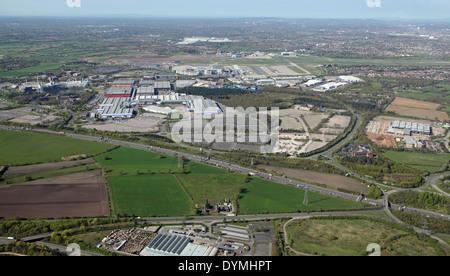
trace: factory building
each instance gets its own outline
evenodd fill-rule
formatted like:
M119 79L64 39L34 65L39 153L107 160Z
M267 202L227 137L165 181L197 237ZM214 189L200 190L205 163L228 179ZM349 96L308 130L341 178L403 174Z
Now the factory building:
M105 97L108 98L120 97L123 98L130 98L132 97L134 92L135 92L135 89L131 87L110 87L106 93Z
M165 95L143 96L138 99L139 101L152 102L159 105L185 105L189 112L193 112L196 114L202 114L206 115L217 114L221 114L222 110L216 102L205 98L201 96L189 95L182 95L175 93L171 93L173 94Z
M322 80L314 79L312 80L308 80L307 82L303 83L303 86L308 87L310 87L318 85L323 83L323 81Z
M429 124L424 124L415 122L397 121L392 121L387 131L387 133L396 135L400 135L411 136L412 134L427 135L431 135L431 128Z
M178 110L172 109L168 107L162 107L154 105L152 105L142 108L146 111L153 113L161 114L169 116L175 116L180 114L180 112Z
M217 248L209 246L205 246L192 243L192 240L188 237L170 234L159 234L152 242L140 252L140 256L195 256L199 257L204 256L215 256L217 252Z
M330 90L339 88L344 86L348 84L347 83L341 82L331 82L319 86L315 88L313 88L313 91L319 92L323 92L328 91Z
M151 96L156 95L157 92L153 86L146 86L144 87L139 87L136 91L135 98L138 102L140 104L145 104L147 97L147 96Z
M61 83L62 86L70 88L85 88L89 86L91 82L82 80L83 81L69 81Z
M363 80L359 78L352 76L339 76L339 79L343 81L348 83L363 82Z
M134 80L130 80L126 79L127 80L115 80L112 84L113 87L130 87L134 86L135 82Z
M154 86L157 95L158 94L162 94L170 92L172 89L172 87L170 81L155 81Z
M141 87L146 86L154 86L155 82L155 80L140 80L139 82L139 86Z
M134 114L131 101L132 100L124 98L116 97L112 97L106 98L104 100L97 110L98 113L101 118L131 118Z
M256 81L255 84L258 85L264 86L265 85L273 85L275 84L275 80L271 79L260 79Z

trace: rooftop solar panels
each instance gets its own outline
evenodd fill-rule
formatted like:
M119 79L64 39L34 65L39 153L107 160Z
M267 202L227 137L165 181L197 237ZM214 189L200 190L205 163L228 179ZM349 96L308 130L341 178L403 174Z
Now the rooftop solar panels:
M181 236L168 234L159 234L141 253L141 255L180 255L181 253L186 247L189 244L190 240L188 237Z

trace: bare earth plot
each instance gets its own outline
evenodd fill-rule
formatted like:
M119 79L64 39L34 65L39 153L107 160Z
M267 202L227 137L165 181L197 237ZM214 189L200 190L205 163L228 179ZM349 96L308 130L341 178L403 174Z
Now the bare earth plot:
M321 121L329 117L329 114L319 113L317 114L312 114L304 115L304 119L305 119L310 129L313 129L318 126Z
M32 112L32 108L30 107L21 107L19 108L7 110L1 110L0 113L0 119L5 120L9 120L15 118L16 118L27 115L28 113Z
M108 216L108 206L105 185L101 170L92 172L85 172L53 178L34 181L21 184L0 187L0 217L9 218L19 217L26 218L48 218L71 217L87 217Z
M362 192L365 194L367 194L369 190L366 185L364 185L354 179L339 175L323 173L311 171L295 169L276 167L269 166L265 165L257 165L258 169L263 169L269 172L274 172L278 174L284 174L289 177L314 183L323 184L329 187L337 189L342 189L358 193Z
M87 159L73 161L69 161L50 163L46 163L34 165L22 166L17 166L9 167L4 174L4 178L10 178L31 175L51 171L77 166L94 163L95 161L91 158Z
M313 150L319 149L327 145L328 143L329 142L318 141L314 141L310 140L307 144L308 145L304 146L300 152L301 153L315 151Z
M326 126L330 128L344 128L344 129L350 124L351 118L350 116L349 116L336 115L329 119L329 120Z
M395 137L394 135L384 134L368 133L370 132L366 133L368 138L377 145L381 147L393 148L397 148L397 145L395 141Z
M396 98L386 109L386 111L390 111L403 116L415 117L420 118L432 120L442 121L446 121L450 120L450 119L447 113L442 111L436 111L440 106L439 104L422 101L409 99L405 98Z
M337 136L338 135L322 134L311 134L311 138L315 140L320 140L322 142L330 142L334 140Z
M158 124L162 118L156 117L139 117L135 118L126 120L115 121L107 123L101 124L88 124L83 126L84 128L91 129L95 129L101 131L108 131L112 132L116 131L121 132L154 132L159 131Z
M61 119L61 117L52 115L39 116L33 115L26 115L12 119L13 122L23 123L27 123L31 125L35 125L40 124L47 122L51 122L56 120Z
M304 130L302 125L296 118L288 117L282 117L281 120L280 130L295 130L302 131Z

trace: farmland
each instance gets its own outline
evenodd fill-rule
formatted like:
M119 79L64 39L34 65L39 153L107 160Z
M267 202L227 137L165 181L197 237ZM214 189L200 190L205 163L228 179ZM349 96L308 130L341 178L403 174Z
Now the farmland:
M113 204L114 214L148 216L174 216L193 215L193 209L192 203L188 196L173 175L163 174L165 175L131 175L111 177L108 178L108 184L111 189L112 200Z
M163 172L165 173L170 170L175 172L177 170L178 160L172 157L164 156L153 153L135 149L121 147L110 152L102 154L96 157L96 160L105 168L112 171L112 176L128 174L135 174L138 172L152 172L159 173Z
M194 214L194 206L202 206L206 203L215 204L227 199L234 200L245 182L245 193L239 201L242 213L256 213L268 210L276 212L285 211L359 208L361 204L346 201L311 193L309 206L302 206L291 193L298 194L301 202L304 194L302 190L255 178L246 180L243 175L207 165L136 149L120 147L115 149L113 145L77 140L61 136L11 131L1 131L3 158L2 163L10 167L3 176L7 181L0 192L8 198L17 200L4 202L2 213L9 216L15 214L25 217L92 216L104 216L110 214L150 216L178 216ZM30 213L18 207L21 202L34 202L40 206ZM104 179L109 188L111 208L108 212L103 194L106 190ZM60 161L66 157L79 155L95 157L77 161ZM70 202L78 202L86 207L73 208ZM106 175L105 179L101 176L99 168ZM76 213L70 213L71 209L78 209ZM260 196L267 197L259 203ZM52 213L48 210L59 210ZM50 191L51 187L58 188Z
M104 152L113 148L115 146L93 142L89 142L61 136L13 131L0 130L0 159L0 164L9 166L20 165L25 165L60 161L65 157L83 154L87 156L94 156Z
M305 194L305 190L298 188L275 183L266 180L254 178L245 185L239 201L239 209L241 214L268 213L295 212L299 211L304 212L324 210L338 210L363 208L364 204L348 201L338 199L312 192L308 192L308 205L303 204Z
M227 199L233 199L239 188L243 183L244 176L240 174L232 174L225 171L223 173L217 174L210 174L206 173L202 174L187 174L179 175L178 177L180 181L193 197L194 204L203 205L207 202L214 205Z
M20 184L10 185L0 187L0 216L7 218L21 217L24 218L49 218L72 217L89 217L108 216L107 199L105 185L100 169L96 171L83 172L56 177L37 180Z
M413 152L391 151L383 151L383 156L395 162L403 165L410 168L414 169L428 172L433 173L440 171L446 163L450 160L450 156L447 154L427 153Z
M278 212L285 212L301 210L335 210L363 208L363 204L356 203L311 193L309 206L302 206L304 191L258 178L245 179L243 174L231 173L226 170L202 164L191 162L184 162L185 173L179 173L177 158L166 156L160 156L150 152L128 148L119 148L95 158L107 169L106 178L111 191L114 214L147 216L151 215L166 216L193 214L194 206L203 206L207 202L213 205L226 200L234 200L241 187L245 184L244 188L238 203L240 207L238 213L256 213L269 211Z
M98 143L72 139L68 137L24 132L0 130L1 150L0 162L8 167L2 176L0 191L1 198L0 207L0 216L7 218L19 217L30 218L56 217L105 216L109 215L107 206L106 187L100 168L92 158L74 161L61 161L69 156L80 155L93 156L114 148L113 146Z
M450 119L447 113L443 111L438 111L440 104L433 103L422 101L404 98L397 97L386 109L386 111L393 112L399 115L404 116L415 117L419 118L440 121L449 121Z

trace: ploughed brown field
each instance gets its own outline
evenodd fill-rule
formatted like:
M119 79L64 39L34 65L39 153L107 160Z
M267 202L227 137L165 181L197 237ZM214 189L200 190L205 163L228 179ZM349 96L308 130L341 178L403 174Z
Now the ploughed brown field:
M386 111L390 111L403 116L407 116L421 118L425 119L443 121L447 121L450 119L447 113L443 111L436 110L440 107L440 104L433 103L422 101L404 98L397 97L386 109Z
M68 161L49 163L38 164L34 165L20 166L15 166L9 167L6 171L3 176L7 178L19 177L47 172L75 166L79 166L89 164L96 162L91 158L87 159L72 161Z
M257 168L262 169L268 172L272 172L280 174L284 174L289 177L314 183L322 184L328 187L338 189L342 189L359 193L361 192L367 194L369 190L367 186L362 184L356 180L351 178L339 175L323 173L311 171L296 169L276 167L264 165L258 165Z
M108 215L108 206L105 183L101 171L92 171L79 173L58 177L27 182L22 184L18 184L0 187L0 217L9 218L21 217L22 218L49 218L72 217L95 217Z

